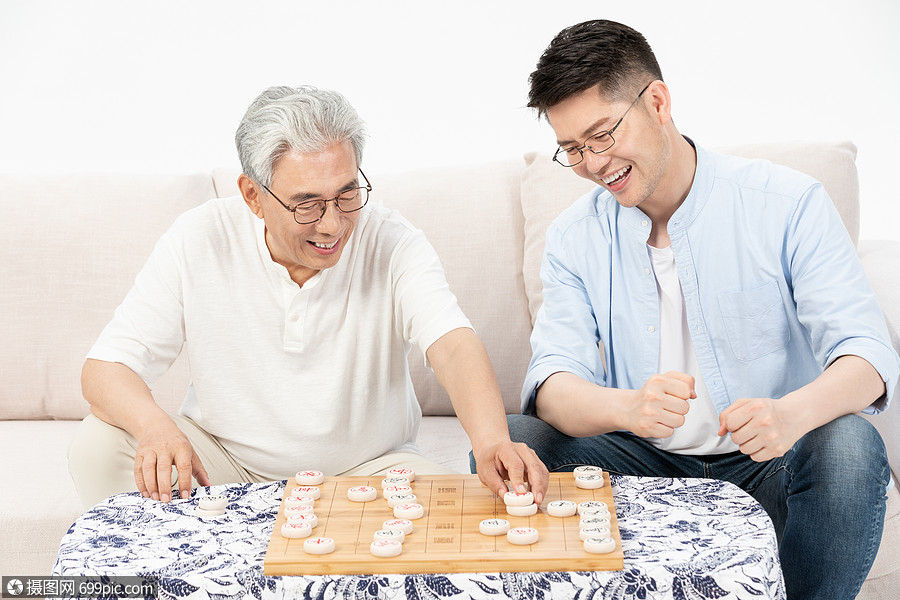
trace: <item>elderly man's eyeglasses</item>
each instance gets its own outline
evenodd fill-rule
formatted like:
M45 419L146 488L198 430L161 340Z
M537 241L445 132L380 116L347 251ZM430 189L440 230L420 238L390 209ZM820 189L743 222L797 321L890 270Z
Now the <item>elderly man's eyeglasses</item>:
M294 220L299 224L311 224L320 220L325 214L328 202L332 202L341 213L350 213L358 211L367 203L372 187L364 173L359 169L360 173L365 181L366 185L349 189L343 192L334 198L304 201L292 207L289 206L279 199L267 186L259 184L287 210L293 213Z
M558 148L553 157L553 160L564 167L573 167L584 161L584 148L595 154L599 154L608 150L616 143L613 134L636 103L653 82L644 87L622 116L611 129L598 132L588 137L584 144L578 147Z

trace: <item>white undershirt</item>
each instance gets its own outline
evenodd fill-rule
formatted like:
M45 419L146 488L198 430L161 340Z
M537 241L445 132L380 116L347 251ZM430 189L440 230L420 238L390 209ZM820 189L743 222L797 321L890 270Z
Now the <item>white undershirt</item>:
M710 455L726 453L739 450L728 435L721 437L717 435L719 427L718 416L712 404L700 370L688 328L683 295L671 247L657 248L648 245L649 252L657 283L660 316L659 329L660 342L658 372L676 371L694 376L697 398L690 401L690 409L685 416L686 422L682 427L676 428L672 436L665 438L648 438L648 442L661 449L674 453L696 455Z

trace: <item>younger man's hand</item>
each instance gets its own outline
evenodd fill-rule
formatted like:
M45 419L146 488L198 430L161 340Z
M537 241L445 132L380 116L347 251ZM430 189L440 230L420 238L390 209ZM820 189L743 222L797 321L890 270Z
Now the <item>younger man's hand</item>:
M631 400L623 407L623 429L631 432L640 437L666 438L672 435L675 429L683 425L690 406L688 400L696 398L693 377L683 373L671 371L651 376L645 384L631 396Z

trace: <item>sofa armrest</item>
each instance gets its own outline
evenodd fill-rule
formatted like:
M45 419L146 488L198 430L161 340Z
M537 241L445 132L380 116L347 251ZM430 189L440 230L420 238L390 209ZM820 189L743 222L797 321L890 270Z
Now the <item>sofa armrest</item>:
M897 267L900 263L900 241L890 240L861 240L858 246L858 254L870 282L874 290L885 317L893 349L900 351L900 272ZM878 429L887 447L889 459L896 478L900 479L900 423L900 408L895 406L878 415L868 418ZM899 397L895 395L893 402ZM900 393L900 388L895 393Z

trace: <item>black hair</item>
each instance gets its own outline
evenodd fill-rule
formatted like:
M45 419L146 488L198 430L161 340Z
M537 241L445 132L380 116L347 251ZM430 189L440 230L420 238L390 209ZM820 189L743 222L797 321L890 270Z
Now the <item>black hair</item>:
M599 85L604 96L609 100L627 100L649 82L662 79L661 71L652 49L642 34L623 24L606 20L592 20L568 27L558 34L543 53L529 79L530 86L528 107L537 109L539 117L546 114L547 110L570 97Z

